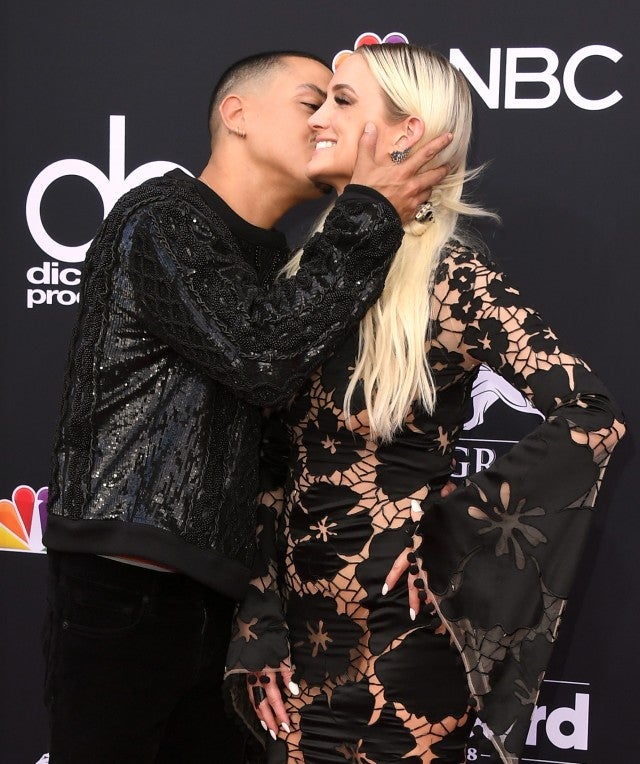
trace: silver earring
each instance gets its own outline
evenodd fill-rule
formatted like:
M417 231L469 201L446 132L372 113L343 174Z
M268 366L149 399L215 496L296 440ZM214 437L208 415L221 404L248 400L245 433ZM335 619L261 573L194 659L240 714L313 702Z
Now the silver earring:
M390 153L390 156L393 163L398 164L402 163L407 159L409 152L409 148L402 150L395 150Z
M241 138L245 138L246 136L246 132L242 130L238 127L236 127L235 130L236 135L237 135Z

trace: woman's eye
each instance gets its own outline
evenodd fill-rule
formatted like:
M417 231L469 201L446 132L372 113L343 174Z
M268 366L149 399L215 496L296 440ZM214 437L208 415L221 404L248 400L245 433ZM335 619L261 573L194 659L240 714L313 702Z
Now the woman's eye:
M342 106L343 105L350 105L351 102L347 99L341 96L334 96L335 103Z
M314 112L318 110L320 108L321 104L317 103L303 102L303 104L302 105L308 108L312 111Z

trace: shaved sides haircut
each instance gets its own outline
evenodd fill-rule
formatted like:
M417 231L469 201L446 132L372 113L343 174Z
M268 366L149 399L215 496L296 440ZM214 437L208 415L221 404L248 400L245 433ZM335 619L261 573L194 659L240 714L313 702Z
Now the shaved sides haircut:
M283 68L286 64L284 59L293 57L313 60L323 65L330 71L328 64L319 57L305 52L285 50L287 51L272 51L255 54L244 58L234 63L224 71L214 88L209 101L208 122L210 138L214 138L220 126L221 121L218 111L220 105L226 96L233 92L238 91L248 83L254 83L261 80L272 74L275 69Z

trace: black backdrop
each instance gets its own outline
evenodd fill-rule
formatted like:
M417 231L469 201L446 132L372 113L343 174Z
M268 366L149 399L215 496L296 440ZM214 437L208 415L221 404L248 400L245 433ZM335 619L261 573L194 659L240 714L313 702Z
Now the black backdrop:
M490 162L475 195L502 214L504 225L481 230L496 258L560 334L600 373L626 410L632 431L616 454L599 501L594 526L529 739L524 761L600 763L636 759L637 733L632 718L640 675L636 647L640 593L636 548L640 527L632 485L635 453L634 422L638 421L636 344L638 263L634 234L638 213L638 80L637 5L630 1L565 0L529 2L459 0L388 3L381 0L310 3L288 0L272 3L150 0L97 2L8 0L4 5L1 40L3 186L0 295L3 309L1 397L2 455L0 474L0 762L33 764L47 751L46 721L40 698L43 669L39 645L45 584L39 530L52 441L82 253L72 249L90 240L111 200L125 190L124 178L137 171L130 181L163 171L164 165L142 166L152 162L171 162L197 173L207 159L206 106L214 78L232 61L260 49L300 48L330 59L365 33L403 33L411 42L434 46L463 66L477 87L474 162ZM497 386L488 396L484 422L468 433L459 461L489 460L533 422L531 414L517 413ZM304 211L287 216L284 227L295 237L306 226Z

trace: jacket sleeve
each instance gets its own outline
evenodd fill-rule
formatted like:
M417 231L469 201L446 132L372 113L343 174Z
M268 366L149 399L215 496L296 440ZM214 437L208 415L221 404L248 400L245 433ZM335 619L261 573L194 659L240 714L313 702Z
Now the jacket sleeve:
M439 304L432 342L462 361L468 372L482 362L507 379L545 415L545 421L487 469L471 476L446 498L426 499L416 542L417 552L439 612L461 653L481 719L504 763L518 761L561 617L589 527L590 515L610 454L624 432L620 410L600 380L584 362L567 350L537 312L526 305L508 279L482 255L463 251L443 263L436 288Z
M236 243L215 230L197 211L187 211L176 203L165 202L142 209L133 222L129 274L146 323L151 331L199 368L252 403L264 406L286 401L359 320L381 292L390 262L404 235L398 215L388 201L371 189L350 185L327 217L323 231L314 235L306 246L300 270L293 278L280 281L266 290L257 286L255 274L238 253Z

